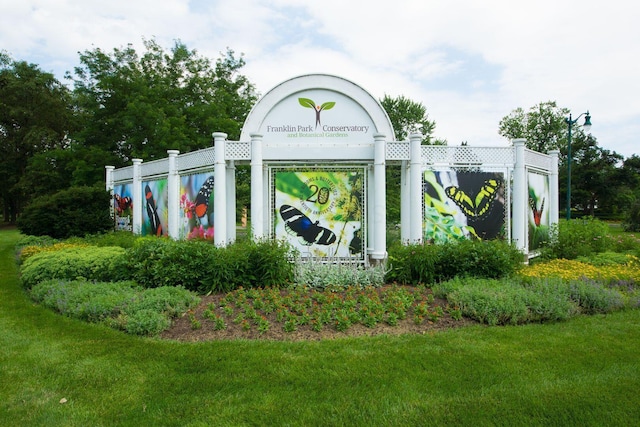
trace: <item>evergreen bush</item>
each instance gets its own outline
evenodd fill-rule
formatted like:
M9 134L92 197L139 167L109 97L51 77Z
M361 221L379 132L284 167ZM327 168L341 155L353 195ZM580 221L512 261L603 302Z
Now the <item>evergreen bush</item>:
M17 222L17 227L23 234L37 236L50 236L54 238L61 239L89 234L98 233L113 229L114 223L110 215L111 197L109 193L102 188L90 187L73 187L54 194L37 197L25 208Z

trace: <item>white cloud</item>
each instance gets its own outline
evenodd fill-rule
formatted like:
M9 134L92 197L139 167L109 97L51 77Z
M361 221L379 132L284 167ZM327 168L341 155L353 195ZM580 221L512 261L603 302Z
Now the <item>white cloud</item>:
M621 0L550 1L525 2L515 0L459 1L369 0L310 2L306 0L249 0L223 1L151 0L98 2L75 0L0 0L0 46L15 57L39 64L44 70L53 71L60 77L79 63L77 52L98 47L108 50L131 43L138 49L143 38L155 37L163 46L170 47L176 38L214 60L228 47L245 54L247 65L244 71L262 93L286 79L302 74L324 72L346 77L370 91L375 97L404 95L425 105L436 124L436 135L454 144L464 141L482 145L506 143L497 133L499 120L516 107L526 108L550 99L578 114L589 109L593 117L593 133L603 147L629 156L635 152L640 119L640 61L636 61L640 27L636 23L640 6Z

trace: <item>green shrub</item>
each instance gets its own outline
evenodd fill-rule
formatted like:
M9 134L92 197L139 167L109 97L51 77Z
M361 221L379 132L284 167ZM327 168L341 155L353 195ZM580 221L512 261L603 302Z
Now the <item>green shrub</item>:
M147 289L143 292L139 293L137 297L130 300L128 304L123 308L126 313L133 313L144 310L150 310L165 314L173 319L185 313L191 307L196 306L200 299L194 294L181 287L175 287L165 286L163 287Z
M518 249L504 241L496 240L479 241L475 240L461 240L435 245L419 245L397 246L390 249L390 258L391 268L387 276L387 281L396 281L402 283L432 283L449 279L459 276L465 276L483 278L496 278L508 276L520 269L523 263L523 255Z
M33 300L63 315L90 322L101 322L113 327L138 335L155 335L170 326L172 318L180 316L199 303L199 297L183 288L171 287L164 287L149 289L143 289L134 282L91 282L84 280L59 280L55 279L42 281L31 288L30 295Z
M579 305L582 311L587 314L604 313L608 313L624 307L624 300L622 294L617 290L604 287L601 283L591 280L590 279L571 281L569 285L570 298Z
M166 238L148 237L136 241L133 248L126 251L126 265L121 266L128 271L132 278L141 285L147 288L165 286L181 286L193 291L200 291L212 270L212 262L218 249L211 244L201 241L176 241Z
M636 200L629 209L626 213L624 221L622 225L623 229L628 232L640 232L640 200Z
M438 295L446 294L447 301L451 305L459 308L463 315L490 325L519 324L523 323L564 320L577 312L577 305L570 300L564 288L556 286L552 283L537 281L528 287L502 280L466 278L458 278L446 283L434 286L434 293Z
M216 247L204 241L174 241L169 239L152 237L138 240L132 249L127 251L126 264L122 269L130 272L132 278L145 287L172 286L182 286L189 290L202 293L213 292L227 292L240 286L249 287L278 286L286 284L293 280L294 265L289 261L289 247L278 241L253 242L248 240L235 243L225 247Z
M611 247L610 250L617 252L633 252L640 255L640 239L632 234L626 233L618 233L620 234L610 235L609 238Z
M592 254L606 251L612 246L612 240L608 237L609 233L609 227L606 223L591 217L569 220L560 220L558 224L552 225L551 237L549 245L542 250L542 256L547 259L558 258L571 259L575 259L580 256L588 256Z
M83 237L73 237L68 239L67 242L73 243L73 242L90 244L96 246L118 246L126 249L134 247L136 241L141 238L140 236L128 231L109 231L111 232L87 235Z
M154 336L169 328L172 322L164 315L153 310L147 309L143 310L137 311L129 315L125 316L124 327L127 333L145 336Z
M59 241L49 236L44 236L22 235L18 241L15 246L15 251L19 258L19 256L23 248L30 246L36 246L43 247L51 245Z
M56 251L38 253L25 260L20 269L22 283L26 288L30 288L41 281L51 279L74 280L80 278L84 278L88 280L109 281L116 277L123 275L117 271L125 253L124 249L117 247L70 247Z
M23 234L39 236L45 235L60 239L102 232L113 229L114 223L110 215L111 195L102 188L90 187L73 187L54 194L35 198L24 210L17 222L17 226Z
M384 284L385 276L385 271L384 266L379 266L366 268L360 264L336 263L326 263L309 261L307 262L298 262L296 268L294 281L296 286L319 290L343 290L350 287L361 288L372 286L373 287L379 287Z
M405 284L414 283L432 283L436 281L436 263L439 262L442 245L396 245L389 249L389 260L390 268L386 276L386 280L390 282L397 282Z
M136 295L141 289L133 282L104 282L96 283L83 280L74 280L70 281L54 279L43 281L33 286L30 291L31 298L44 306L67 316L91 322L99 322L118 315Z
M596 266L622 265L627 264L630 260L629 255L622 253L608 251L606 252L597 253L589 256L580 256L575 260Z

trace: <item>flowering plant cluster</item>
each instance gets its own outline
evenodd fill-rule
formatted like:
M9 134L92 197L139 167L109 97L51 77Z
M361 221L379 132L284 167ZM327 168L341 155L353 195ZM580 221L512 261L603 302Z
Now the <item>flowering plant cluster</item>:
M433 293L426 287L408 287L390 286L382 288L351 286L340 292L332 292L313 289L294 288L290 289L264 288L256 288L246 289L241 287L223 296L217 304L209 304L202 314L203 319L213 322L212 329L217 330L223 329L231 322L239 326L246 331L255 328L261 335L272 328L278 327L287 332L293 332L304 325L317 333L328 327L338 331L345 331L357 324L370 328L380 324L395 326L402 320L409 319L418 324L425 322L436 323L446 311L459 319L457 310L439 306L434 301Z
M628 256L628 261L623 264L616 264L597 266L587 263L575 260L557 259L531 266L523 270L521 274L527 277L555 277L567 280L579 279L584 278L608 282L621 281L633 281L640 284L640 264L635 256Z

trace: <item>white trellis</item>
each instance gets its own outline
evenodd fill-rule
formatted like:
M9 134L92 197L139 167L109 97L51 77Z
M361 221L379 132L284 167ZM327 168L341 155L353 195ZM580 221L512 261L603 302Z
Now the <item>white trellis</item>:
M251 233L256 238L273 237L274 210L273 199L274 185L269 173L272 167L331 168L351 166L366 173L366 186L362 201L365 212L362 259L365 263L378 262L386 258L386 223L385 170L387 164L401 164L401 235L403 241L417 243L423 242L424 203L423 198L423 173L427 170L466 170L480 169L505 173L506 236L524 252L528 253L527 238L528 198L527 178L530 171L548 178L549 194L548 210L550 223L558 222L558 151L544 154L525 149L525 140L513 140L511 146L495 147L454 146L422 146L420 133L410 135L409 141L394 141L392 128L388 117L378 102L360 87L344 79L325 75L311 75L288 80L271 91L255 106L244 125L240 141L227 141L225 133L213 133L213 147L187 153L169 150L167 158L148 162L133 158L131 166L117 169L106 165L106 188L112 192L117 185L131 184L132 214L132 232L141 233L144 205L143 182L155 179L167 179L166 235L179 239L180 204L180 178L191 174L212 173L214 177L214 242L222 246L234 240L236 231L235 165L248 163L251 168ZM309 101L313 98L322 102L326 99L341 107L348 119L323 113L322 119L333 124L323 126L330 131L307 131L314 126L306 124L311 115L299 102L300 98ZM319 105L315 123L317 130L321 109Z

